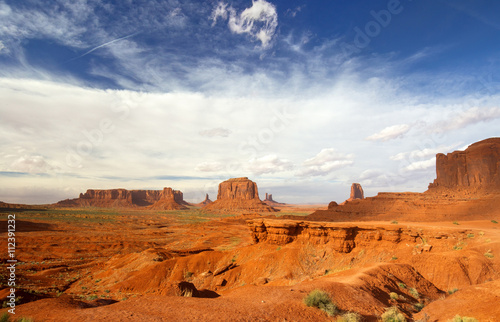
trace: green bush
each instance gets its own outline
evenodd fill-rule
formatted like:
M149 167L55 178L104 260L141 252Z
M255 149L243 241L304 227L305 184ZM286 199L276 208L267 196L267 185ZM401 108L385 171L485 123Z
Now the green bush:
M416 303L414 306L415 310L418 312L419 312L423 309L425 305L422 303Z
M418 299L419 298L419 294L417 290L415 289L417 288L413 288L409 289L410 296L411 294L414 298Z
M478 322L478 320L474 318L470 317L461 317L458 315L456 315L453 319L448 321L457 322Z
M304 302L307 306L311 307L315 307L326 312L328 315L332 316L337 313L337 308L335 304L331 300L330 296L324 291L317 289L311 292L304 298Z
M448 294L450 295L453 294L459 290L458 288L454 288L450 290L448 290Z
M357 313L353 312L348 312L339 317L336 321L339 322L360 322L362 319L361 315Z
M460 224L456 221L454 221L453 224L458 225Z
M383 313L381 317L383 322L406 322L406 318L404 316L399 310L397 307L393 306L394 307L388 308L386 309L385 313Z
M0 322L8 322L10 318L9 313L3 313L0 317Z
M492 223L496 224L499 223L495 220L491 220Z

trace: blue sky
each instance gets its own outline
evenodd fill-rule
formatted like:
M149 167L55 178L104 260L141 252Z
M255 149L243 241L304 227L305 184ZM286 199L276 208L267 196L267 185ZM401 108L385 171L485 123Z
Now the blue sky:
M207 192L215 199L218 183L230 177L247 176L258 183L261 195L269 191L277 201L292 203L324 203L347 199L351 182L361 182L368 197L382 191L424 191L435 176L435 153L461 149L478 140L499 135L500 25L497 21L500 3L493 1L427 1L423 0L379 1L264 1L0 1L0 189L0 200L7 202L48 203L75 196L89 188L160 189L167 186L182 190L188 201L200 201Z

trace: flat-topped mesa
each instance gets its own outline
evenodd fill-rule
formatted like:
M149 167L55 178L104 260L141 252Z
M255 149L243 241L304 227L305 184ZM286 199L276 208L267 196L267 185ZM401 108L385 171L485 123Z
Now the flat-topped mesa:
M219 184L217 199L203 208L210 211L224 212L239 211L268 212L278 211L261 201L258 194L257 184L246 177L236 178L227 180Z
M107 208L150 207L162 200L173 200L166 203L162 206L157 205L157 209L188 209L183 206L188 204L183 199L183 195L181 191L174 190L171 188L165 188L162 190L138 190L116 189L88 189L85 193L81 193L77 199L69 199L58 202L55 206L66 207L102 207Z
M152 205L147 208L157 210L180 210L189 209L185 206L190 205L183 200L183 193L178 190L174 190L171 188L164 188L161 195L161 198Z
M463 191L472 193L481 191L500 190L500 138L490 138L470 145L465 151L457 151L446 154L436 154L436 170L437 178L429 186L429 192L437 191L443 189L448 190Z
M233 199L250 200L257 199L260 201L258 194L257 184L246 177L242 177L240 178L233 178L225 181L219 184L219 188L217 198L217 200L224 200Z

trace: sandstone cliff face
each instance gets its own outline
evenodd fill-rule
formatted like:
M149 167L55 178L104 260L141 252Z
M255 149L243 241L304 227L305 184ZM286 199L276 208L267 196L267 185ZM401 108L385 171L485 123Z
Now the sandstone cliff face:
M341 253L348 253L356 247L375 247L374 243L385 243L415 242L423 239L427 240L449 238L446 234L434 230L426 231L418 229L396 227L384 228L371 225L353 225L349 223L339 223L315 222L288 220L264 219L253 219L247 221L254 243L259 243L263 242L280 245L284 245L296 241L302 241L316 245L322 245L327 244L335 251ZM418 251L425 251L424 248Z
M210 211L225 212L238 212L242 211L263 212L273 212L277 210L266 204L261 201L258 195L258 189L256 183L250 180L247 177L237 178L230 179L219 184L217 200L203 208Z
M256 183L250 180L246 176L241 178L236 178L230 179L219 184L219 188L217 198L217 200L229 200L233 199L244 200L250 200L259 199L257 186Z
M65 200L58 202L55 206L70 207L153 207L153 209L165 210L178 209L188 209L184 206L188 204L183 199L183 195L181 191L174 190L171 188L165 188L162 190L137 190L115 189L106 189L102 190L90 189L80 195L78 199Z
M437 177L432 184L429 185L429 190L442 188L458 190L467 190L475 192L481 190L496 190L500 189L500 138L491 138L472 144L464 151L457 151L446 154L437 154L436 159L436 169Z

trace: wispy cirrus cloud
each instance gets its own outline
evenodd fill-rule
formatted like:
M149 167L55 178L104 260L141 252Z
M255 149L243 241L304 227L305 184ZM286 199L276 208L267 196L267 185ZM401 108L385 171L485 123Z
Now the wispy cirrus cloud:
M354 155L342 153L338 151L333 148L325 148L320 151L317 155L311 158L306 160L302 163L302 167L297 174L299 177L310 176L322 176L327 175L336 170L352 165L354 162Z
M499 118L500 118L500 107L485 107L483 108L475 106L464 111L461 111L454 115L450 115L448 120L444 121L440 121L434 124L430 127L430 131L435 133L439 133L462 129L471 125L483 122L490 122Z
M232 132L232 131L226 128L218 127L220 128L214 128L201 131L198 133L202 136L211 137L228 137Z
M396 125L390 126L385 128L379 132L372 135L366 138L366 140L375 141L385 141L392 140L394 139L403 137L410 129L410 125L406 124L398 124L400 125Z
M252 159L247 163L246 168L254 174L257 175L287 171L294 169L293 163L288 160L284 159L280 159L277 155L273 154L257 158Z

